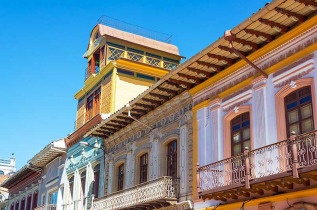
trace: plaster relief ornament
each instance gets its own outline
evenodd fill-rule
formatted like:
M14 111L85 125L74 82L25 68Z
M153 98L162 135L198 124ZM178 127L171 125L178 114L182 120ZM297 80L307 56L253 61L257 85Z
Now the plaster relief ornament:
M74 164L74 156L72 154L70 158L70 163L71 165Z
M85 150L83 147L81 155L82 157L83 160L86 156L85 151Z
M290 85L292 89L293 87L293 89L296 88L296 82L295 81L291 81Z
M236 105L234 108L234 112L237 113L239 112L239 109Z
M100 145L98 141L99 140L95 140L95 145L94 143L95 151L99 150L97 149L100 148Z

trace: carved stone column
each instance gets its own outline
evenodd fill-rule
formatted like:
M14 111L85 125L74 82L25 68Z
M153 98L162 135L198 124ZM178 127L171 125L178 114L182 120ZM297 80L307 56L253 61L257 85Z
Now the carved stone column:
M134 176L132 176L132 165L134 165L134 163L132 161L133 157L132 150L130 150L128 151L127 152L126 165L125 182L125 189L130 188L128 187L132 187L133 181Z
M180 126L180 144L179 148L180 152L180 159L179 163L180 165L179 169L180 177L180 184L179 188L180 196L184 195L182 194L187 194L188 181L187 172L188 159L187 152L188 154L187 141L187 124Z
M113 191L113 180L114 176L113 169L114 165L113 160L110 160L108 166L109 164L108 175L108 187L107 194L111 194Z
M158 154L159 150L158 145L158 138L154 138L153 140L152 138L152 146L150 160L149 171L150 173L149 180L152 180L158 178L159 172Z
M211 160L207 161L210 163L218 161L222 159L223 159L223 143L222 139L223 139L222 135L223 131L222 126L221 109L220 102L221 102L220 98L216 98L210 102L210 107L209 105L210 111L211 131L210 139L209 140L211 143L212 151L210 154Z

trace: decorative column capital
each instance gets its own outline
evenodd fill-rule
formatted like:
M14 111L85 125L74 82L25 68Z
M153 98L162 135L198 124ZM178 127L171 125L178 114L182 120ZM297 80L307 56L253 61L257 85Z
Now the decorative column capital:
M216 98L212 100L209 102L210 111L212 111L220 108L221 99L220 98Z
M253 84L253 89L256 90L260 89L266 86L266 84L267 78L266 78L262 75L260 76L259 76L254 79L253 79L251 83Z

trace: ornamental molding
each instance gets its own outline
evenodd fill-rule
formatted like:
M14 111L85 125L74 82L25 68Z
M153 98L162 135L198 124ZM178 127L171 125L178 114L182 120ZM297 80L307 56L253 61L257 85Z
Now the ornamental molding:
M98 151L100 150L95 151L91 154L93 155L83 158L81 158L76 164L73 160L73 163L70 162L66 169L67 174L68 173L71 173L77 169L81 168L89 164L89 163L97 161L97 159L101 158L103 156L99 155L102 154ZM71 158L72 158L71 156L70 160Z
M115 151L117 151L124 148L125 147L130 143L131 143L135 142L141 139L150 134L152 134L155 136L152 138L157 138L161 139L164 137L159 130L159 128L161 128L175 122L180 121L185 117L188 120L192 119L192 114L191 107L192 109L192 104L187 104L173 113L169 115L164 117L164 120L158 118L156 122L151 126L158 130L155 130L154 132L146 128L141 129L140 131L140 126L134 129L129 129L130 132L124 134L127 136L124 140L123 138L119 139L112 139L110 143L108 143L108 146L105 152L107 153L111 153ZM123 129L122 130L118 132L124 132L127 130Z
M279 88L284 86L288 84L290 84L293 86L297 84L294 84L294 81L305 76L309 74L315 69L314 64L315 66L314 58L314 54L311 54L283 68L277 72L274 76L273 80L273 84L275 88Z
M296 53L304 49L317 42L317 26L315 26L276 48L264 55L253 61L262 71L278 63ZM193 96L193 106L197 105L204 101L216 96L221 93L251 77L257 74L257 71L253 69L250 65L246 65L241 68L233 73L225 77L220 79L216 82L211 85Z

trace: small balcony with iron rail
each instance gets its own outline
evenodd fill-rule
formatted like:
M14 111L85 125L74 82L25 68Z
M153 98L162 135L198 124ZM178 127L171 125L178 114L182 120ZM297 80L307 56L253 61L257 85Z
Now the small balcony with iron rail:
M94 210L109 209L156 209L174 204L177 202L178 193L178 180L172 179L172 177L167 176L163 176L163 177L140 184L133 187L116 192L99 198L94 200Z
M234 202L238 200L248 200L266 195L271 195L301 190L317 186L317 130L297 136L294 131L289 139L265 146L250 151L247 147L243 154L235 156L213 163L201 167L197 163L197 190L198 196L204 200L210 199L223 201L227 203Z
M35 210L56 210L57 208L56 204L45 204L47 205L43 205L35 208Z

